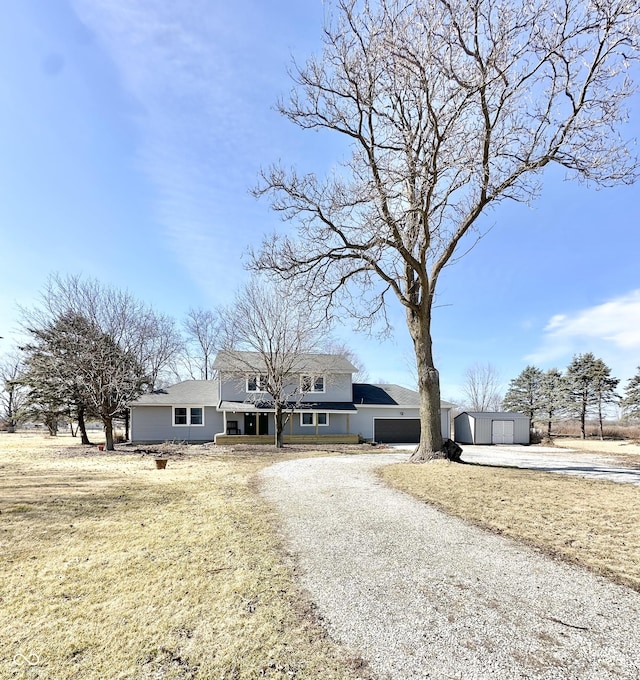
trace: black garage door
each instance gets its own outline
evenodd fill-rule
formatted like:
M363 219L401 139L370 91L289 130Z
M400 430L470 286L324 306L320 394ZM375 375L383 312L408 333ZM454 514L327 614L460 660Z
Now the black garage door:
M401 419L383 418L376 418L374 421L374 441L384 443L418 443L420 439L420 420L405 418Z

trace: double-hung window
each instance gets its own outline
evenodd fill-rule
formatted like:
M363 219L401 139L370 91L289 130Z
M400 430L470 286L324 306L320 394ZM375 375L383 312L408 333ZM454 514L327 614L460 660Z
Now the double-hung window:
M204 407L199 406L197 407L173 407L173 426L204 426Z
M301 418L300 422L301 426L327 426L328 424L329 418L327 413L313 413L307 412L301 414Z
M247 392L264 392L266 387L267 381L267 376L258 374L256 375L251 375L247 376L246 389Z
M301 377L301 391L305 393L321 393L325 392L325 380L323 375L313 376L306 375Z

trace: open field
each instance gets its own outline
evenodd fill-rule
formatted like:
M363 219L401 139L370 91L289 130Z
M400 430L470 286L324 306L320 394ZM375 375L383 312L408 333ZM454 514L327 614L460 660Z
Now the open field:
M273 454L212 453L203 447L186 455L172 455L166 470L156 470L153 458L123 451L110 454L72 444L71 437L46 438L42 435L0 434L0 543L3 561L3 586L0 595L0 678L109 680L122 679L354 678L367 676L347 651L334 645L317 625L284 560L270 510L253 489L253 473L274 460Z
M640 591L640 487L603 481L596 481L536 471L474 465L457 465L443 461L423 465L396 464L382 469L380 475L385 482L420 499L489 530L523 541L550 555L568 560Z
M562 437L555 440L555 445L562 448L568 448L588 452L602 453L617 459L629 465L640 465L640 442L636 440L606 440L592 439L568 438Z

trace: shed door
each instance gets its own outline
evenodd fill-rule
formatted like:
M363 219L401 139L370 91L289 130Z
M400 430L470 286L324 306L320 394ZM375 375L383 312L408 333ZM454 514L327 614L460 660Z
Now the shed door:
M374 441L382 443L418 443L420 439L420 419L402 418L376 418L374 421Z
M514 420L494 420L492 423L492 444L514 444Z

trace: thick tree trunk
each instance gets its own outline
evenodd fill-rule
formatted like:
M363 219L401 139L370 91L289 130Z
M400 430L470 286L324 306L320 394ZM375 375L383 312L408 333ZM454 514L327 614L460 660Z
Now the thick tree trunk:
M78 427L80 431L81 435L81 445L90 445L91 443L88 437L86 429L85 414L85 410L83 406L78 406L77 413Z
M448 457L443 449L443 441L441 429L439 373L433 364L431 333L430 328L430 309L425 311L420 315L411 310L407 311L408 326L414 345L418 378L418 389L420 397L420 413L421 427L420 442L411 458L411 462L424 462Z
M129 441L130 419L130 409L126 407L125 412L125 416L124 420L125 426L125 441Z
M282 407L276 403L275 408L274 416L275 426L275 444L276 448L283 448L283 432L285 423L284 420Z
M106 442L105 443L105 450L110 451L114 450L113 423L112 417L104 416L103 419L104 429Z

